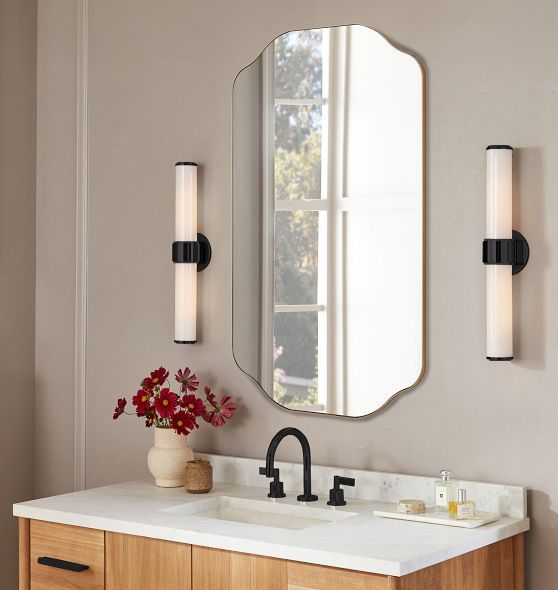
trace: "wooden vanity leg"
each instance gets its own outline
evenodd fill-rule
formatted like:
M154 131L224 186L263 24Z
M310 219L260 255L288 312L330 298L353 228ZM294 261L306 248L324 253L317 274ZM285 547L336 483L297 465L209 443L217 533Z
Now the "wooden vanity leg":
M525 570L524 539L524 533L513 536L513 566L514 570L513 574L514 586L514 590L525 590Z
M26 518L19 518L19 590L30 590L30 520Z

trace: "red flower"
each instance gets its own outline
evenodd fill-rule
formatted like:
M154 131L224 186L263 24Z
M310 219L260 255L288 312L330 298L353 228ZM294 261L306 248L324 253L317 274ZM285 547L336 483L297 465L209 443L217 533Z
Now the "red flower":
M208 410L204 413L203 418L205 421L216 427L224 425L226 420L231 419L236 409L236 403L232 401L230 396L222 396L221 401L217 403L215 395L207 388L206 392L207 398L213 409Z
M155 426L169 428L173 428L177 433L186 435L193 430L199 428L199 417L215 427L222 426L227 421L232 418L237 408L237 404L228 396L221 396L220 401L210 387L204 387L204 395L199 396L194 393L200 388L199 381L195 373L188 367L176 371L175 378L180 386L180 390L177 394L169 390L171 386L168 381L169 373L163 366L149 374L141 383L141 387L132 398L132 402L136 415L145 419L146 428ZM132 411L126 411L127 402L126 398L119 398L113 414L114 420L124 413L134 415Z
M127 401L125 398L119 398L117 401L117 405L114 411L113 418L113 419L117 419L120 415L124 413L124 409L126 405Z
M167 388L165 388L160 391L159 396L154 398L154 405L157 412L161 418L169 418L174 412L178 404L178 395L172 392Z
M196 391L199 386L199 381L194 373L193 374L187 366L183 371L179 369L175 375L176 380L181 386L181 390L184 394L189 391Z
M187 435L192 430L196 427L199 427L196 423L194 418L188 413L180 409L177 413L171 416L172 427L176 430L177 434L182 434Z
M164 383L168 377L169 373L165 368L161 367L160 368L150 373L150 376L144 379L141 384L143 387L151 391L156 387L161 387Z
M140 389L134 397L133 395L132 402L135 407L136 405L136 414L141 417L147 414L151 407L150 396L150 392Z
M217 407L216 396L211 391L210 387L206 386L204 388L204 392L206 396L207 400L213 407Z
M184 408L189 412L195 416L200 416L205 412L205 407L203 401L199 398L192 394L188 394L190 395L185 395L180 404L182 408Z

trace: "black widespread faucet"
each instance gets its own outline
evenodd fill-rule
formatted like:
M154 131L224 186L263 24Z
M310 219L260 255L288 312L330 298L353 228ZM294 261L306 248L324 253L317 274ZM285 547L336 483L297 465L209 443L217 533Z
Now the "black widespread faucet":
M271 440L266 456L266 464L265 468L260 468L259 473L269 478L274 478L274 482L270 485L270 492L268 496L274 498L284 497L283 488L282 484L279 480L279 471L274 465L275 452L280 442L287 436L291 435L296 437L299 441L302 447L303 457L303 494L297 496L297 500L303 502L318 501L318 496L311 493L311 457L310 446L307 438L299 429L292 427L287 427L280 430Z

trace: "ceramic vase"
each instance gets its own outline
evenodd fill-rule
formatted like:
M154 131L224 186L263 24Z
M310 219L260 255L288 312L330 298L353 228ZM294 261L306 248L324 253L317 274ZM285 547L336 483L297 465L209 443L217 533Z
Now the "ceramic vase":
M185 479L185 471L187 462L194 459L194 453L187 443L187 437L183 435L178 435L172 428L159 428L155 427L154 446L148 451L148 467L155 480L155 485L162 487L180 487L184 485Z

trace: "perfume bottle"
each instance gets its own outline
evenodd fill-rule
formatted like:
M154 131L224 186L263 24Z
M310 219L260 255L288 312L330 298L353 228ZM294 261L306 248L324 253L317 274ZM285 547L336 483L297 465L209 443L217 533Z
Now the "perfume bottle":
M459 489L458 492L457 500L449 502L449 513L451 518L458 520L467 520L475 518L476 514L476 510L475 501L471 500L467 500L466 489Z
M437 512L448 512L450 502L457 500L457 492L458 486L456 482L451 479L452 475L451 471L447 470L443 470L440 472L442 479L435 481L435 507Z

